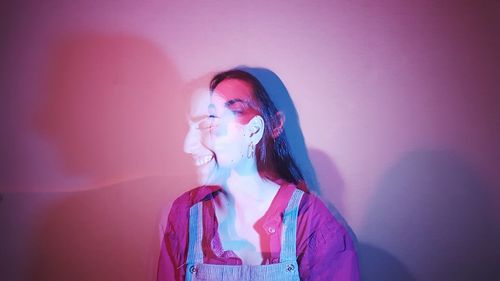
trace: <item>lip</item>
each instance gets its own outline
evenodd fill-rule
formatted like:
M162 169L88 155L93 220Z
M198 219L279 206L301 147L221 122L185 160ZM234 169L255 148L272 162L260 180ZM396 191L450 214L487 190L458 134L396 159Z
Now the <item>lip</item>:
M212 161L214 158L214 156L212 155L206 155L202 156L197 156L193 157L194 159L195 166L197 166L197 167L205 165Z

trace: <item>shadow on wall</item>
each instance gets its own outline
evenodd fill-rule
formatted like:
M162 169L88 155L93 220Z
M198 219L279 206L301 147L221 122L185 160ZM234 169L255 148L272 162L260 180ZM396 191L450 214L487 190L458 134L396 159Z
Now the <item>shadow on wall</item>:
M344 181L337 167L327 154L320 150L312 148L309 151L312 162L316 168L317 182L318 191L316 192L318 196L322 198L324 203L325 203L330 211L340 223L342 223L356 244L357 244L357 237L353 230L345 219L342 213L346 211L343 197L345 188Z
M46 96L42 100L34 120L35 130L54 143L64 167L66 175L84 177L99 181L120 178L128 178L167 172L174 175L185 173L185 167L190 167L182 153L182 142L186 127L183 121L184 113L180 111L184 106L179 94L181 84L178 72L162 51L151 42L143 38L130 35L82 32L65 35L55 42L47 70Z
M18 257L10 262L12 267L27 268L24 272L28 280L148 280L155 276L160 243L159 236L160 210L167 205L189 185L185 178L196 178L190 161L182 152L183 137L186 130L184 119L187 100L178 93L181 86L179 75L162 51L144 38L126 35L81 32L64 36L55 43L54 51L48 65L47 96L42 98L34 123L34 128L52 142L57 150L67 177L85 177L98 184L90 187L96 189L70 193L30 193L26 202L32 202L33 197L50 198L51 203L36 212L36 225L27 233L10 233L9 237L22 236L34 241L28 252L29 256ZM17 208L32 208L22 204L8 211L13 216ZM164 177L154 176L159 174L168 174ZM16 245L24 242L11 241Z
M491 207L490 196L487 192L491 190L474 169L454 153L446 151L413 151L398 161L383 177L367 210L367 215L360 235L367 238L369 244L361 243L359 247L363 280L497 280L500 271L495 264L499 259L498 239L500 232ZM403 261L415 278L401 273L401 268L394 256ZM371 245L379 246L390 252L391 256L385 257L378 254L379 249Z
M313 164L316 168L317 182L319 187L318 192L325 201L329 202L336 206L340 212L345 211L344 197L345 185L344 180L334 162L327 154L320 150L315 148L310 148L308 151Z
M415 279L404 265L394 256L383 249L360 242L354 232L341 214L345 211L345 206L343 197L345 189L344 181L335 164L325 153L317 149L310 149L309 151L312 161L317 169L318 181L322 197L330 210L340 222L342 222L355 242L358 250L358 256L363 263L359 265L363 276L362 280L366 281L375 280L373 281L385 280L414 281Z
M40 195L54 199L60 198L57 203L52 203L46 211L38 216L37 222L40 226L33 235L35 242L30 252L26 273L27 280L155 280L160 243L159 209L168 201L172 201L175 196L165 185L172 182L170 178L158 177L149 178L126 182L103 188L66 194L56 193ZM187 184L179 180L175 183L181 185Z

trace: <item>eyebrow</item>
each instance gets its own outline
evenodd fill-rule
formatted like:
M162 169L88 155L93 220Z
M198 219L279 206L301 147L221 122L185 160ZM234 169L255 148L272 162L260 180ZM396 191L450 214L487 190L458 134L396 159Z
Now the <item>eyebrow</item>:
M248 103L247 101L237 98L226 101L224 104L225 107L231 110L232 107L237 104L241 104L245 106L250 107L249 101ZM196 116L187 116L187 119L192 122L196 123L208 117L213 116L213 112L210 112L209 113L209 114L200 115ZM210 109L215 110L215 105L211 102L208 107L209 107L209 110L210 111Z
M247 107L251 107L250 103L241 99L237 98L233 99L232 99L226 102L225 103L225 107L231 109L232 106L239 103L242 104Z

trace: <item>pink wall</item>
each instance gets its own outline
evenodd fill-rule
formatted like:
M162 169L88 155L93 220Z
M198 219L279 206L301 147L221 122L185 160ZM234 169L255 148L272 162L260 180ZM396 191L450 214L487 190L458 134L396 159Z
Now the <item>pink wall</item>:
M189 158L181 153L185 127L186 96L193 87L206 84L209 73L240 65L263 67L275 72L286 86L299 115L302 130L324 201L334 204L357 235L365 280L446 280L491 279L498 246L500 211L500 134L499 56L500 44L500 5L485 2L450 2L420 1L410 4L397 1L266 1L258 2L220 1L56 1L7 1L0 10L1 28L0 102L2 134L0 165L0 248L0 273L9 280L59 280L80 278L84 280L141 280L153 278L158 244L158 226L172 199L194 185L194 172Z

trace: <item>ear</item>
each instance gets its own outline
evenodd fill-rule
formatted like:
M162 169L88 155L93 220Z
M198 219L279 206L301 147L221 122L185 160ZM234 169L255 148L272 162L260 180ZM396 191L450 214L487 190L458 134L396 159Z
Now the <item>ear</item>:
M254 144L256 144L262 139L264 131L264 122L263 118L259 115L256 115L247 123L246 127L249 138Z

